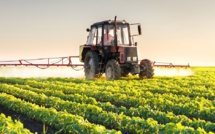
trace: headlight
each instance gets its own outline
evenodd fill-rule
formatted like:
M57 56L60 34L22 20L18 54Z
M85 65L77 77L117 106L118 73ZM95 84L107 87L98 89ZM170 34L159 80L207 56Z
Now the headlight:
M133 61L137 61L137 57L133 57Z

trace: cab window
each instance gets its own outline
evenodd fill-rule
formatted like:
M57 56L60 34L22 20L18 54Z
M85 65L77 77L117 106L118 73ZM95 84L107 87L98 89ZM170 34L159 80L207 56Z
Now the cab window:
M89 33L88 38L86 44L87 45L95 45L96 44L96 40L97 30L96 28L92 28L90 32Z

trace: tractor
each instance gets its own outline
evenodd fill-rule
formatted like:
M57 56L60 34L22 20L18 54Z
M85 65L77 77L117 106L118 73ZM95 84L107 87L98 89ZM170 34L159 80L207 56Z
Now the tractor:
M124 20L117 20L115 15L115 20L107 20L99 22L92 24L90 28L87 28L88 35L86 44L80 46L79 60L84 63L84 71L86 79L91 79L98 78L105 74L107 80L117 80L121 77L126 77L129 73L133 75L137 75L138 73L140 79L147 78L152 78L154 75L153 62L148 59L139 60L138 55L137 46L137 42L135 42L133 37L142 34L141 29L141 24L139 23L130 24ZM131 35L131 25L137 25L138 35Z

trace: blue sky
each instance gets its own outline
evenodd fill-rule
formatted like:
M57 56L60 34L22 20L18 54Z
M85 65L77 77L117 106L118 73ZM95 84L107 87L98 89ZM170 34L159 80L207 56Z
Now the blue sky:
M207 65L215 66L215 33L214 35L215 27L215 7L214 9L215 1L213 0L161 0L111 0L107 1L101 0L93 0L89 1L85 0L74 1L68 0L30 0L32 1L26 0L0 0L0 48L0 60L17 59L31 58L52 57L75 55L78 55L79 44L80 46L86 42L87 34L86 29L94 22L110 19L114 19L115 14L117 18L132 23L139 22L142 26L142 35L135 38L138 43L139 53L140 59L148 58L154 61L171 62L181 64L185 64L198 65L202 66Z

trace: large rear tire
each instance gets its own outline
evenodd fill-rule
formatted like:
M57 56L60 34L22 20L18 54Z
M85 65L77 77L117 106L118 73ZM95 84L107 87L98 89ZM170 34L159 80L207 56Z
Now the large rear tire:
M97 53L93 51L88 51L85 56L84 61L84 70L86 79L92 79L97 78L101 76L99 73L98 69L99 65L99 59Z
M108 61L106 65L105 73L107 81L108 80L116 80L120 79L121 75L121 69L119 64L116 60L112 59Z
M139 77L140 79L147 78L153 78L154 74L154 71L153 64L150 60L146 59L145 59L140 62L140 66L141 66L145 69L139 73Z

